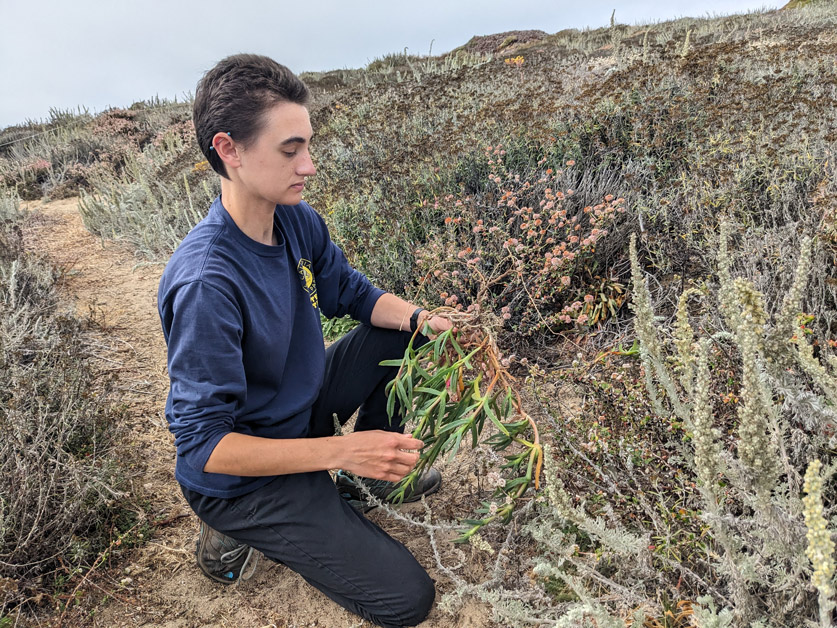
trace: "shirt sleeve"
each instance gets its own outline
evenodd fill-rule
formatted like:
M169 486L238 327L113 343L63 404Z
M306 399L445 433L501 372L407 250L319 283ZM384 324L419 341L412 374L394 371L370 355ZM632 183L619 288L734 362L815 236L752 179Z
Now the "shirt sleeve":
M168 367L171 385L167 420L175 439L178 456L191 467L202 472L210 455L219 441L234 429L235 419L246 398L246 386L241 347L243 328L241 312L233 300L217 288L198 279L179 287L163 306L163 319L168 345Z
M365 275L350 266L343 252L330 238L327 227L321 216L309 208L315 222L314 257L313 263L320 310L327 318L340 317L348 314L353 318L365 324L371 324L371 314L375 304L384 291L374 286Z

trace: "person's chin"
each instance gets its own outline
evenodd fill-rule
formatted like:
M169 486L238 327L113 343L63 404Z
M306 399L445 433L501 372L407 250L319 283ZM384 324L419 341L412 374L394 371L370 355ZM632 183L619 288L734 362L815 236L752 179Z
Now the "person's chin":
M282 205L286 205L291 206L299 204L302 200L302 192L300 192L285 194L276 204Z
M299 188L291 187L289 191L286 195L286 200L281 204L290 205L295 205L300 203L302 199L303 192L303 188Z

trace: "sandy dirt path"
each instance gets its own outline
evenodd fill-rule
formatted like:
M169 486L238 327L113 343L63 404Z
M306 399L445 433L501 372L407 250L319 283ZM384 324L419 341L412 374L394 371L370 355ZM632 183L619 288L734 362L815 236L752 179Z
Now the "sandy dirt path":
M285 567L262 559L252 579L229 587L209 581L195 566L193 552L197 523L173 479L174 447L162 414L168 383L165 366L165 347L156 310L156 290L163 265L140 265L129 249L112 242L102 242L84 229L75 198L43 203L28 203L35 215L25 233L26 249L45 255L64 272L63 293L82 314L92 312L104 324L114 348L107 356L108 368L115 372L127 407L128 448L137 454L132 461L129 482L132 500L146 505L152 519L169 523L154 526L152 536L145 544L130 551L125 559L95 577L85 600L64 625L114 627L154 626L161 628L228 627L344 627L364 625L359 618L343 610ZM374 510L370 516L410 548L436 581L440 594L452 586L436 569L427 536L418 529ZM489 610L474 602L466 602L453 617L435 606L423 628L492 627ZM437 499L455 504L468 484L449 471L444 474L447 485Z

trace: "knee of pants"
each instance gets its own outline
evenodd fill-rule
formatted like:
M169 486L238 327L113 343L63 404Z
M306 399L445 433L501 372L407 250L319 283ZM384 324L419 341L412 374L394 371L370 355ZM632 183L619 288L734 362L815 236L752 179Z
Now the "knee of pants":
M416 625L424 620L428 615L433 605L436 593L435 582L427 574L425 579L415 597L414 612L413 617L407 618L411 621L404 623L407 625Z
M417 579L413 586L404 592L404 605L397 617L392 618L383 625L402 626L416 626L426 619L433 605L436 593L434 581L423 571L423 577Z

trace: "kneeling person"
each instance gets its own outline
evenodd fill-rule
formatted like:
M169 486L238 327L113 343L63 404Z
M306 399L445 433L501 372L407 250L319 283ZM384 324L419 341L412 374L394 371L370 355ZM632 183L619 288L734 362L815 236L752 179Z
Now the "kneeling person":
M396 370L378 363L402 356L413 330L425 322L436 333L450 328L450 322L420 308L373 286L363 274L351 268L341 250L332 242L323 219L302 199L306 179L316 173L309 151L313 133L306 105L309 90L287 68L263 56L238 55L221 60L198 84L193 111L198 144L221 179L221 195L211 204L207 217L188 234L170 260L159 284L158 307L167 344L170 389L165 411L177 447L176 477L188 502L202 522L198 542L198 564L207 575L221 582L235 582L244 572L253 548L294 570L337 603L380 626L412 626L426 618L436 593L432 580L407 549L360 513L368 507L354 477L369 478L371 490L382 497L415 466L422 442L404 434L387 418L385 388ZM325 350L319 312L331 317L349 314L362 324ZM416 485L412 499L439 489L440 475L432 470ZM334 437L334 414L343 424L358 410L354 432ZM327 471L339 468L337 487Z

